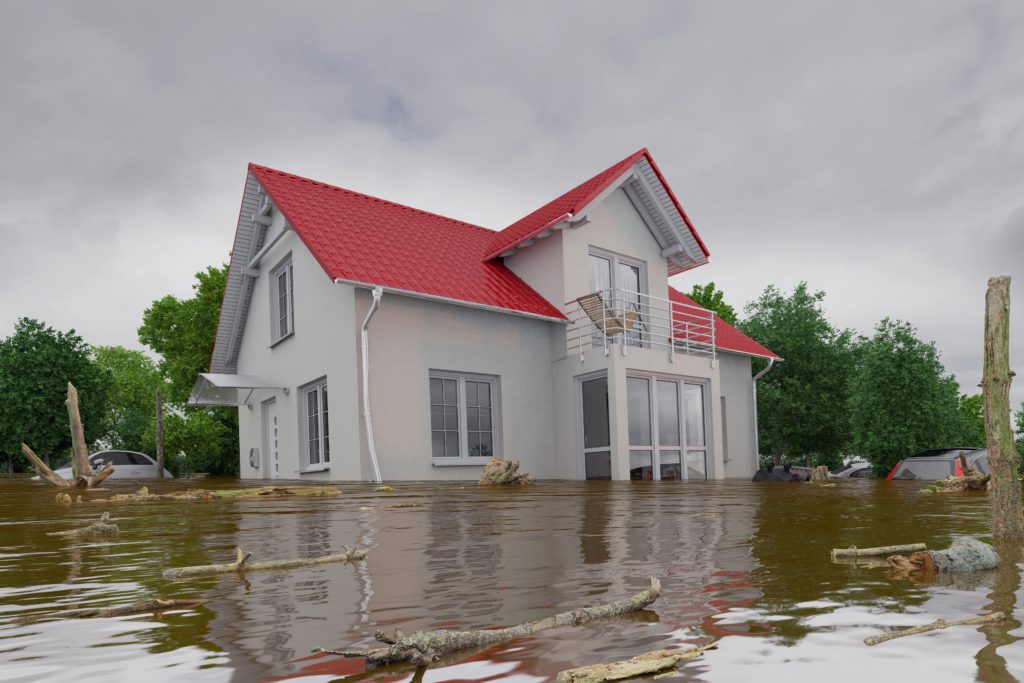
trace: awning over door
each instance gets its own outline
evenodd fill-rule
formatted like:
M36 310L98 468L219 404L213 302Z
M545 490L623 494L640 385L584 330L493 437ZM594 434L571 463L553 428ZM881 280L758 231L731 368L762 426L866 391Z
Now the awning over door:
M288 389L272 379L250 375L207 373L200 373L197 378L188 401L188 405L205 406L238 406L248 404L254 392L259 389L278 389L287 393Z

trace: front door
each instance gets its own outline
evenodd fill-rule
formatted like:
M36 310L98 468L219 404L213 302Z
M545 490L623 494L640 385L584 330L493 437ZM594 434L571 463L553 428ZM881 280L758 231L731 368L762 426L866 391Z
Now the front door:
M580 403L584 478L589 479L612 479L608 398L608 384L606 376L580 381Z
M267 455L267 462L266 477L272 479L279 479L279 457L278 416L276 400L272 399L263 404L263 436L264 450Z

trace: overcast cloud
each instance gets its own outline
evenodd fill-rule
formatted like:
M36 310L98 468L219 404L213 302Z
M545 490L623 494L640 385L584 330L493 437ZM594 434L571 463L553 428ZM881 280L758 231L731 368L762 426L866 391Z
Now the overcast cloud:
M983 298L989 275L1013 274L1013 361L1016 367L1015 407L1024 399L1024 4L1017 2L630 2L626 3L54 2L0 0L0 245L6 270L0 294L0 338L24 315L78 331L91 343L137 346L136 329L146 305L165 294L189 295L193 272L227 259L249 160L499 229L639 147L648 146L712 252L712 264L675 278L677 288L713 279L739 308L773 282L786 290L802 279L825 292L832 322L866 332L885 315L910 321L941 349L946 366L972 394L980 380Z

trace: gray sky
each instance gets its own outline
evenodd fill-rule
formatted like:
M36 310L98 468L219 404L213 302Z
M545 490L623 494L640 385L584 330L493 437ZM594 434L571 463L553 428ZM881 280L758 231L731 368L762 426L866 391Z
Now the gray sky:
M980 378L984 290L988 275L1013 274L1013 360L1018 372L1013 404L1024 402L1024 6L1019 2L844 2L412 3L47 2L7 0L0 4L0 246L8 268L0 294L0 337L9 334L18 316L37 317L60 329L75 328L91 343L134 345L143 309L163 294L189 295L194 272L228 257L248 160L499 229L641 146L648 146L712 252L712 264L675 278L677 288L713 279L738 309L772 282L787 290L800 279L825 292L832 322L866 332L885 315L910 321L941 349L946 366L972 394Z

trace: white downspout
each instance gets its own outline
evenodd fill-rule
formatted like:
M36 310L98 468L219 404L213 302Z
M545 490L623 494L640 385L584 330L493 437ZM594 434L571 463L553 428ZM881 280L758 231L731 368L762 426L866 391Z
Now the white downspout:
M759 440L759 430L757 410L757 382L772 369L776 359L769 357L767 366L753 377L752 384L754 434L755 466L755 471L760 463Z
M372 317L379 307L383 292L382 287L375 287L372 291L373 301L361 327L362 380L363 411L368 449L373 469L375 483L382 483L382 477L375 449L372 426L369 397L368 331L368 326Z

